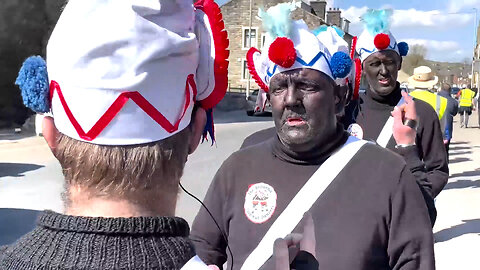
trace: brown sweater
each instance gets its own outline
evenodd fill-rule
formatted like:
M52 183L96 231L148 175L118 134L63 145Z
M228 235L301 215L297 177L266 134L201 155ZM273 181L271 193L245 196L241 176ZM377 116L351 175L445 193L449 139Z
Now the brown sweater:
M406 167L405 161L401 157L375 145L368 144L352 159L311 209L315 225L317 257L321 269L338 270L413 269L434 269L433 238L427 211L421 192L413 176ZM276 137L264 142L236 152L225 161L215 176L204 201L220 225L227 238L233 253L233 269L240 269L244 261L257 245L276 219L310 177L332 152L345 142L346 136L341 134L334 148L312 155L305 159L296 157L287 151ZM208 264L215 264L220 267L227 261L226 243L206 212L202 207L194 222L191 237L196 247L197 254ZM256 183L263 183L273 188L277 196L274 209L266 203L266 212L252 218L250 212L253 204L261 202L266 197L272 197L272 192L252 198L247 191ZM266 269L271 268L271 261L263 265ZM232 264L232 258L228 258L228 265ZM258 224L252 221L265 221ZM267 199L267 203L273 202Z

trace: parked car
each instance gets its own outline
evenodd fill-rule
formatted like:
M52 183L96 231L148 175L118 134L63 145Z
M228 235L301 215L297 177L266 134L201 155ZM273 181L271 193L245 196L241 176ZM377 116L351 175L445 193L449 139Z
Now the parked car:
M256 111L255 112L256 105L256 101L258 96L259 90L254 90L248 97L247 99L246 112L248 116L271 116L272 112L272 108L270 102L267 100L264 110Z

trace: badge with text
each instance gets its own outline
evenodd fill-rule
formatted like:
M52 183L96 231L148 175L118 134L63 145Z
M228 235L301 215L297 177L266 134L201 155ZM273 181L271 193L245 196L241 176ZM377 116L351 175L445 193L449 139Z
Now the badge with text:
M264 223L269 220L272 216L276 208L277 195L273 187L267 184L263 183L258 183L250 186L246 193L244 207L245 214L248 219L252 222L258 224Z
M363 130L361 126L355 123L353 124L352 124L348 127L347 131L350 135L355 137L359 139L363 139Z

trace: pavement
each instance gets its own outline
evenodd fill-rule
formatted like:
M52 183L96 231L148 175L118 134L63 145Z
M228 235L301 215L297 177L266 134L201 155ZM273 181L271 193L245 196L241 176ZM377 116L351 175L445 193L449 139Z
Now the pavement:
M438 216L434 231L436 241L435 247L437 270L464 269L480 269L480 257L478 253L480 249L480 129L476 113L471 117L469 129L460 129L458 115L456 119L454 133L450 154L450 178L448 184L436 200ZM62 211L61 193L63 189L63 178L60 167L42 138L24 134L5 133L0 131L0 244L12 242L11 235L24 233L31 229L31 225L36 216L35 210L51 209L57 211ZM213 146L208 142L203 143L194 154L190 156L182 180L184 187L200 199L204 197L213 176L224 160L233 152L239 148L244 138L256 131L273 126L273 123L269 117L247 117L244 111L235 111L231 112L219 112L215 114L217 142ZM176 211L191 224L200 206L198 202L181 191ZM2 225L2 219L24 220L22 226L15 227ZM22 211L18 210L13 211L9 208L30 209Z
M479 254L480 248L480 129L476 110L470 118L469 129L460 128L459 121L459 116L455 116L453 139L450 148L450 176L448 184L436 199L436 204L438 215L434 229L436 262L437 270L463 269L467 270L480 269L480 258Z

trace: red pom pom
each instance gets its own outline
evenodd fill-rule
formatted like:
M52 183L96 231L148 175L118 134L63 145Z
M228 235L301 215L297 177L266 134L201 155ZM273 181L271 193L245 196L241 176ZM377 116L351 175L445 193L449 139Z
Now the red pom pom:
M382 33L375 35L374 43L377 49L382 50L383 50L387 49L390 44L390 37L386 34Z
M275 40L270 46L268 54L270 60L276 64L284 68L290 68L295 63L297 55L294 45L293 41L284 37L280 37L275 39Z

